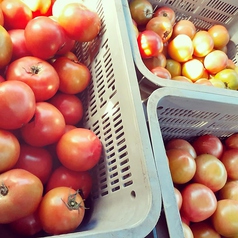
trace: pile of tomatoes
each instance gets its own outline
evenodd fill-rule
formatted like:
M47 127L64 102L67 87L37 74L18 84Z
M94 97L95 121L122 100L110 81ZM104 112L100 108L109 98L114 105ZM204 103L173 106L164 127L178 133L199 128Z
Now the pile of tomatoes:
M237 172L238 164L238 134L236 133L221 141L218 137L211 134L201 135L191 141L179 138L175 138L168 141L165 144L166 153L171 174L174 185L175 194L182 221L184 232L186 238L197 238L208 237L212 238L227 237L238 238L238 176Z
M132 0L129 4L131 16L134 24L134 28L137 38L137 42L140 54L145 65L151 72L161 78L168 79L190 83L200 84L236 90L238 89L238 68L227 55L227 46L230 39L228 30L222 25L217 24L212 26L208 29L197 29L193 22L188 19L182 19L179 17L176 21L176 14L173 9L167 6L158 6L154 9L149 0Z
M42 231L48 234L60 234L74 231L81 223L85 214L85 201L88 197L92 186L92 179L90 171L97 163L101 157L102 145L100 140L92 130L81 127L81 122L84 112L83 104L79 96L89 85L91 78L90 68L78 60L74 53L76 41L81 43L91 41L97 37L101 27L101 20L97 13L82 1L42 0L1 0L0 5L0 108L1 113L0 122L0 224L25 237Z

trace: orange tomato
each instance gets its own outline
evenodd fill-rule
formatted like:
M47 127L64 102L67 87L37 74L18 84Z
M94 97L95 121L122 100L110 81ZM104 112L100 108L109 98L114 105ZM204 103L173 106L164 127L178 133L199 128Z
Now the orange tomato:
M183 19L183 20L178 21L174 26L173 29L172 39L173 38L181 34L185 34L191 38L192 40L196 32L196 28L194 24L191 21Z
M182 69L182 75L185 76L193 81L195 81L199 79L203 76L204 71L204 67L202 63L197 59L192 59L188 61L184 63L183 62Z
M157 16L161 16L169 18L170 22L171 20L172 26L175 22L175 20L176 16L175 13L173 9L167 6L162 6L160 7L155 11L153 16L155 17Z

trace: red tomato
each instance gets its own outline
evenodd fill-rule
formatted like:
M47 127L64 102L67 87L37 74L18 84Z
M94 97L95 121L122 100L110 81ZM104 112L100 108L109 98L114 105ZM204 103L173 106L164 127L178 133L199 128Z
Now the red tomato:
M211 218L212 223L216 231L221 235L226 237L230 237L237 236L238 234L238 215L237 217L238 211L238 201L230 199L222 199L217 202L217 207L214 213Z
M159 53L156 57L146 58L141 59L143 60L143 62L148 69L150 70L159 66L164 67L166 66L166 62L167 60L164 54L163 53Z
M65 40L64 38L62 29L60 25L55 21L48 17L44 16L40 16L30 20L25 29L25 37L27 49L31 52L33 56L38 57L42 59L48 59L54 56L63 45ZM35 35L36 37L31 37Z
M151 70L152 73L161 78L167 79L171 79L171 75L169 71L165 68L161 66L158 66L152 69Z
M66 124L71 125L76 125L82 119L83 113L83 106L81 100L75 95L67 94L59 92L51 98L48 102L49 102L53 105L61 112L64 117L65 121Z
M227 149L229 150L225 150L220 159L221 159L221 161L224 165L227 171L228 178L232 179L233 180L238 180L238 175L237 171L238 165L238 149Z
M227 173L226 169L224 165L219 159L212 155L208 154L201 154L195 158L196 166L196 171L194 176L193 179L194 182L201 183L205 185L210 188L213 192L215 192L221 189L225 184L227 180Z
M220 234L215 231L211 224L207 221L204 221L200 222L194 223L190 225L191 230L194 236L194 238L221 238Z
M44 101L50 98L55 95L55 94L59 88L59 77L56 71L51 64L46 61L36 57L32 56L27 56L18 59L12 62L8 67L6 73L6 80L18 80L23 82L27 84L31 87L32 91L34 92L36 101Z
M156 10L155 11L153 15L153 17L160 16L166 17L170 20L172 25L174 25L175 21L175 20L176 15L173 9L167 6L162 6L160 7Z
M51 155L48 151L47 149L43 148L35 147L25 144L21 144L20 154L17 163L16 162L15 168L19 168L24 169L30 172L39 178L44 185L47 181L51 173L53 160Z
M194 159L195 157L196 159L197 154L196 156L196 152L195 150L191 144L191 143L184 139L179 138L176 138L169 140L165 145L166 150L173 149L184 149L188 151Z
M189 220L193 222L199 222L204 220L208 218L213 214L216 209L217 205L217 200L215 195L211 189L210 189L206 186L202 184L196 183L191 183L186 186L181 192L183 201L181 209L181 214L187 218Z
M229 181L225 184L223 188L219 190L218 195L219 193L219 199L230 199L237 200L238 202L238 180L234 180Z
M0 128L5 129L17 129L21 127L27 123L31 120L35 112L35 97L33 92L30 87L26 84L22 82L18 81L5 81L0 84L0 110L4 117L1 117L0 124Z
M171 174L173 182L178 184L182 184L186 183L191 180L195 173L196 169L196 164L194 159L190 153L187 150L183 149L170 149L166 151L166 154L168 158L169 163L169 167Z
M152 18L153 14L153 7L149 0L133 0L131 2L130 0L129 6L132 19L136 22L136 24L140 25L144 25Z
M43 191L43 186L40 180L36 176L25 170L21 169L12 169L0 174L0 179L1 183L0 188L0 211L1 209L0 218L0 223L4 224L5 223L9 223L21 218L29 215L35 211L39 205L42 197Z
M59 234L68 233L73 231L79 226L82 221L84 217L85 211L84 202L82 198L77 191L68 187L58 187L51 190L45 194L39 207L39 214L40 220L42 224L43 230L49 234L55 235Z
M27 236L32 236L36 234L42 230L42 226L39 217L38 208L36 211L27 216L14 221L14 222L9 223L9 225L10 229L14 231L16 233L22 236L29 237Z
M51 0L20 0L23 2L31 9L31 11L35 13L34 15L36 15L36 12L40 13L39 14L39 15L43 15L47 13L51 6Z
M0 129L0 173L1 173L10 169L16 164L20 153L20 145L18 140L14 134L9 131Z
M11 61L13 61L22 57L26 56L30 56L31 54L26 47L24 31L24 29L13 29L8 31L10 37L13 45L13 49L12 54Z
M87 66L81 63L77 62L75 62L66 57L61 57L57 58L53 64L52 64L59 76L60 81L59 90L64 93L72 94L76 94L81 92L86 89L90 82L91 76L90 72Z
M78 128L71 130L64 134L57 143L56 150L58 157L62 164L69 169L76 171L85 171L90 169L94 167L98 162L100 158L102 149L102 145L100 139L95 135L93 131L83 128Z
M22 137L26 143L30 145L39 147L44 146L55 143L59 140L62 135L63 135L65 127L65 122L64 118L62 114L56 107L51 104L47 102L38 102L36 105L36 110L34 118L28 123L21 128L21 131Z
M85 199L87 199L90 193L92 186L92 178L89 172L87 171L82 171L78 172L70 170L63 166L61 166L54 170L49 179L46 186L46 192L56 187L60 187L62 186L69 187L75 190L80 190L81 196Z
M161 53L163 49L163 42L160 36L153 31L149 30L145 30L142 32L140 32L137 38L137 42L139 49L140 54L142 58L146 58L155 57L159 55L159 53Z
M7 30L14 29L24 29L29 21L32 19L32 12L30 8L21 1L19 0L3 0L0 5L3 13L4 21L4 26Z
M211 134L205 134L207 135L202 135L198 137L192 142L192 146L193 146L197 154L197 155L204 154L210 154L218 158L218 160L221 156L223 152L223 146L221 140L217 137Z
M66 33L71 39L76 40L80 42L87 42L93 40L99 33L101 26L101 21L98 14L95 12L89 9L82 4L80 3L70 3L65 6L60 13L58 17L58 21L61 26L62 26Z
M234 133L225 140L225 145L228 146L226 147L231 149L235 148L238 149L238 133Z

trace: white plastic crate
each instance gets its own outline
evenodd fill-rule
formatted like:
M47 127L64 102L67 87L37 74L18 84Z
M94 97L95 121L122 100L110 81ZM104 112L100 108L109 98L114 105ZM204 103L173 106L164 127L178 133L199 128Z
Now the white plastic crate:
M77 45L77 55L79 60L87 64L92 74L92 81L82 97L85 111L84 120L84 126L94 131L100 139L103 145L103 154L98 164L92 171L94 179L90 208L85 221L75 232L53 237L63 237L67 238L82 237L104 238L111 237L124 238L129 237L142 238L151 232L159 218L161 210L161 195L159 181L154 160L143 110L135 71L121 2L116 0L86 0L96 9L102 20L102 29L99 37L93 42ZM11 238L16 237L9 231L0 226L1 237Z
M238 55L237 51L238 39L238 2L235 0L149 0L155 9L159 6L170 6L175 12L177 21L181 19L187 19L192 21L198 30L203 29L208 30L213 24L222 24L227 28L231 37L230 41L228 44L228 56L236 65L238 62ZM220 93L226 95L237 95L238 93L234 90L223 89L202 85L193 84L171 80L167 80L154 75L144 64L141 58L137 44L135 32L134 31L129 8L129 2L132 0L121 0L124 8L124 14L126 19L128 32L130 39L130 41L139 84L140 82L140 87L143 92L144 97L146 97L154 90L159 87L163 87L165 86L211 93Z
M181 221L175 198L172 179L170 173L164 145L167 141L173 138L182 138L192 142L193 139L204 134L213 134L223 140L233 134L238 132L238 97L200 92L183 89L178 89L165 87L161 87L153 92L148 99L146 107L148 124L153 150L158 171L159 178L161 182L161 189L162 199L165 217L169 232L168 234L164 233L163 238L182 238L183 236ZM156 229L159 238L161 233L161 224L158 224Z

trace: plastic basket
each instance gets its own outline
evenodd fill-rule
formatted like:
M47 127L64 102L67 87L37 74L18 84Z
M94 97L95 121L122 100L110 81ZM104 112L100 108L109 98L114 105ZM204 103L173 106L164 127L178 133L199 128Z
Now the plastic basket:
M98 164L92 171L94 182L91 197L91 205L86 220L75 232L53 237L89 237L98 238L115 237L119 238L132 237L144 237L151 232L159 218L161 210L161 195L158 177L154 161L143 109L141 104L140 95L133 63L132 55L121 2L116 0L86 0L96 9L102 20L102 28L99 37L92 42L77 45L76 50L79 60L87 64L91 71L92 77L91 83L81 98L84 104L85 113L84 118L84 126L94 131L100 139L103 145L103 154ZM5 230L0 226L1 237L17 237Z
M237 48L238 38L237 24L238 20L238 2L234 0L207 0L209 1L199 0L149 0L155 8L159 6L170 6L176 13L176 20L185 19L191 20L195 25L197 29L208 29L215 24L222 24L227 28L231 37L230 41L228 44L228 57L233 60L233 62L237 64L238 60ZM238 93L234 90L230 90L206 86L204 85L192 84L170 80L166 80L155 75L149 71L142 61L139 51L136 38L134 31L129 8L129 2L132 0L121 0L124 7L124 14L126 19L128 32L129 36L138 80L145 99L154 90L159 87L163 87L165 86L211 93L220 93L226 95L237 95Z
M238 125L237 121L238 117L238 98L233 96L219 95L182 89L177 89L164 87L155 90L148 99L147 104L147 117L151 140L159 177L161 182L161 191L164 211L166 220L166 224L168 228L168 234L161 236L164 238L172 237L173 238L178 238L183 237L183 233L181 229L181 221L174 193L172 180L165 151L164 142L165 142L173 138L182 138L191 142L192 140L200 135L207 134L212 134L219 137L222 140L233 134L238 132ZM161 225L156 226L158 231L157 233L160 234Z

